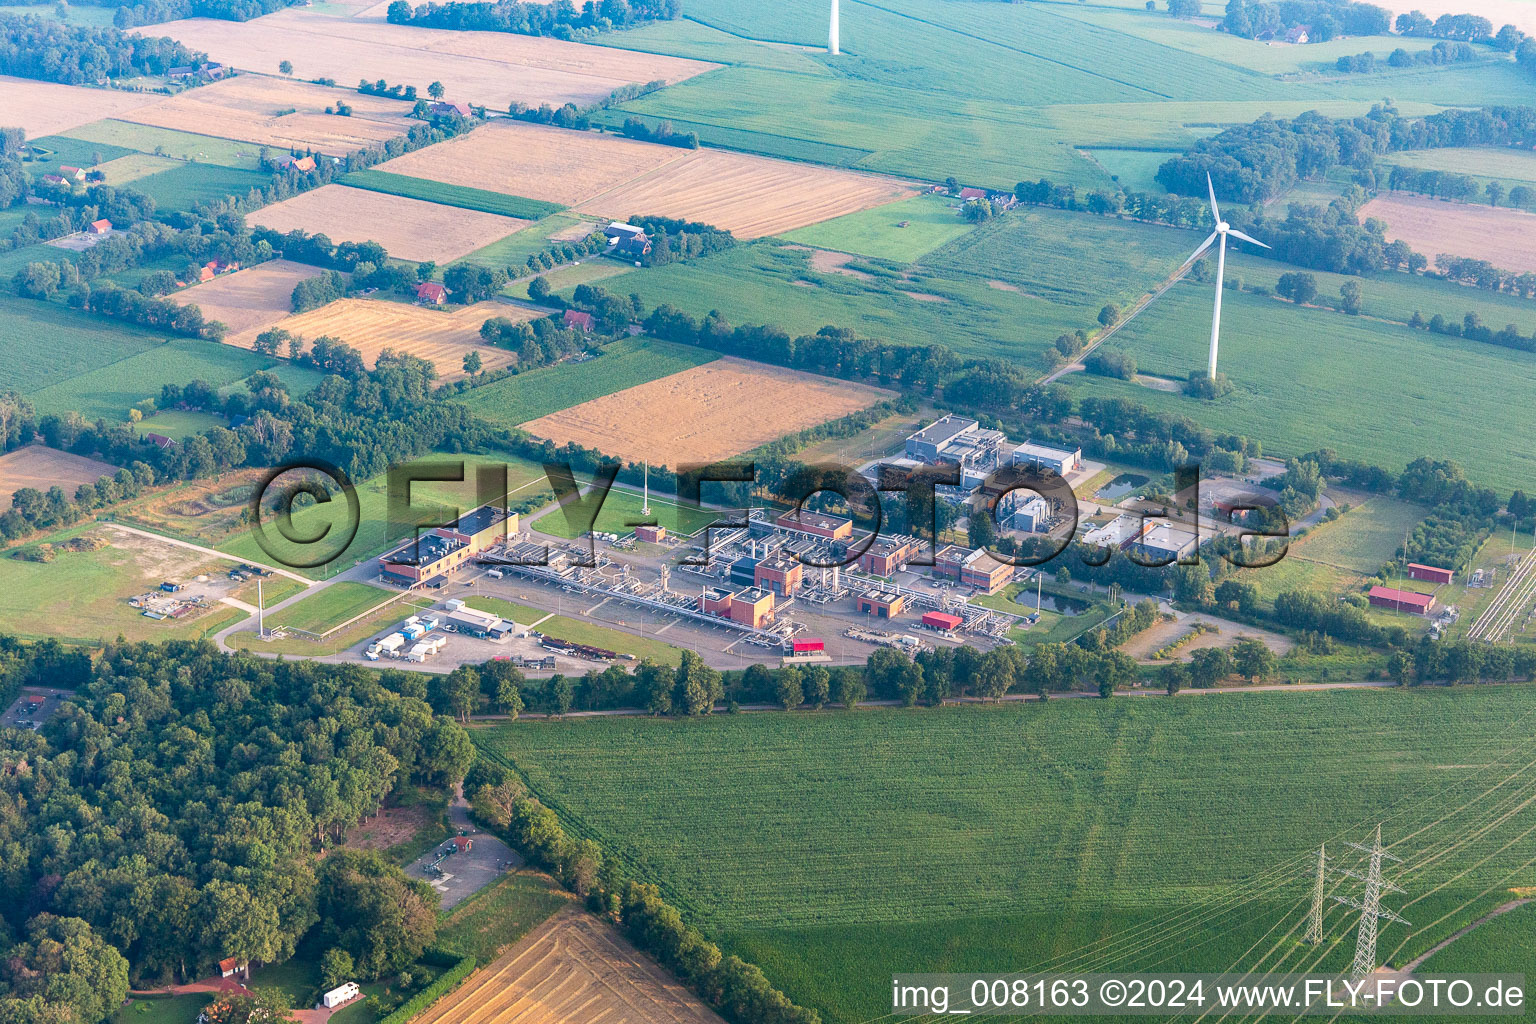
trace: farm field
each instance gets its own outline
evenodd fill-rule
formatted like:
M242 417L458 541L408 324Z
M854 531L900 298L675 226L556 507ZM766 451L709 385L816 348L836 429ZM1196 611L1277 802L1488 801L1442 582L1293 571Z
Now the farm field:
M685 158L686 150L590 132L580 132L500 118L468 134L396 158L379 165L378 171L568 205L576 204L643 174Z
M311 150L338 156L405 134L412 122L406 119L411 106L401 100L359 94L353 89L337 89L263 75L247 73L211 83L131 111L120 119L130 122L267 146L279 151ZM351 116L342 117L324 113L327 107L342 101L352 108Z
M708 363L720 357L711 351L645 338L624 339L604 347L597 358L577 363L569 363L533 370L467 391L459 400L480 418L509 428L602 396Z
M437 204L527 220L545 217L560 209L560 205L459 185L454 185L372 169L350 172L342 180L342 184L355 188L431 202Z
M378 242L392 257L417 262L448 262L520 230L528 221L336 184L328 184L258 210L245 218L250 225L285 232L296 230L325 235L334 242Z
M49 338L50 354L47 360L9 360L0 369L0 388L16 390L31 395L47 387L149 350L163 340L144 329L118 322L105 321L58 304L0 295L0 344L12 351L21 351L41 337ZM45 257L34 255L23 259L23 263Z
M188 210L200 204L218 202L232 196L244 197L252 189L270 184L270 177L258 172L210 164L191 163L150 175L135 182L134 187L154 199L159 209Z
M535 275L525 271L528 277L511 282L501 292L510 298L529 299L528 286L534 276L542 276L552 291L557 293L571 291L581 284L591 284L631 273L635 268L625 263L612 259L590 258L577 264L569 264Z
M1421 169L1438 170L1465 174L1484 179L1496 179L1509 183L1536 184L1536 155L1524 150L1500 147L1449 147L1423 150L1410 150L1394 153L1386 158L1389 163Z
M1090 154L1094 161L1115 181L1123 188L1129 191L1143 191L1161 195L1166 191L1156 179L1156 172L1164 162L1177 155L1177 151L1095 148Z
M79 485L93 484L102 476L113 476L119 469L114 465L36 444L15 449L0 456L0 509L10 509L13 493L24 488L32 488L46 493L54 485L60 486L71 499Z
M511 723L472 732L481 750L516 767L576 835L592 837L651 882L726 949L760 964L777 986L838 1024L880 1016L888 1010L890 964L913 970L1024 970L1056 957L1055 970L1150 969L1146 950L1127 930L1156 936L1158 966L1165 970L1294 969L1322 958L1321 970L1346 966L1356 917L1339 907L1324 918L1331 943L1319 953L1281 938L1303 927L1309 865L1319 842L1355 838L1381 820L1385 840L1410 866L1396 879L1409 893L1392 905L1420 927L1384 932L1382 949L1407 958L1505 898L1483 891L1532 882L1524 854L1498 849L1534 823L1516 806L1534 782L1522 753L1531 690L1524 687L1248 694L1219 699L1060 700L1044 705L731 716L684 723L635 719ZM720 806L751 806L755 825L747 834ZM1217 855L1190 859L1191 848L1211 848Z
M515 320L534 319L535 312L524 307L489 301L449 310L430 309L405 303L365 298L341 298L327 305L280 321L278 327L310 340L323 335L338 339L358 349L370 367L385 348L433 362L440 380L453 380L464 376L463 356L472 351L479 353L484 370L492 370L511 365L517 357L511 351L482 343L478 332L485 320L496 315Z
M558 444L573 442L631 462L649 460L652 464L674 467L687 463L706 463L745 452L785 435L863 409L891 395L887 391L726 357L694 368L604 396L522 424L522 429Z
M1518 272L1536 271L1536 254L1530 246L1531 233L1536 230L1536 214L1487 206L1446 202L1402 193L1388 193L1371 200L1359 209L1360 220L1373 217L1386 221L1388 240L1404 240L1415 250L1427 256L1434 267L1440 254L1484 259L1501 269Z
M720 1018L703 1006L696 997L619 935L613 926L573 906L557 913L496 961L478 971L417 1018L418 1024L462 1024L515 1018L528 1024L551 1024L571 1020L633 1019L655 1024L721 1024Z
M223 322L229 329L225 343L249 348L258 333L290 315L292 290L301 281L323 273L318 267L277 259L223 275L174 294L173 299L179 303L197 305L206 318Z
M593 103L625 84L656 80L679 81L708 70L712 65L658 55L621 52L553 39L491 32L462 32L412 27L289 9L241 24L198 18L163 23L141 33L172 37L190 48L212 53L239 68L266 71L289 59L298 78L330 77L347 84L362 79L412 83L423 89L430 81L441 80L450 99L504 111L513 100L535 104Z
M108 118L88 123L72 129L63 138L94 145L110 145L148 153L158 152L173 159L254 171L258 168L260 147L252 144Z
M178 166L178 162L170 158L145 154L136 153L110 160L93 168L105 174L105 182L112 185L120 185L130 183L147 176Z
M21 126L29 139L64 132L89 122L123 113L153 102L153 96L122 91L71 85L0 75L0 89L6 97L6 124Z
M207 341L178 338L31 393L29 397L40 414L77 411L88 419L99 417L118 422L125 421L129 407L147 397L158 396L164 383L185 384L199 379L218 388L245 379L255 372L280 366L280 360L230 346ZM298 394L319 378L312 371L288 378L288 385Z
M530 224L515 233L465 256L461 261L491 268L514 269L520 274L527 273L526 261L529 256L547 248L555 238L565 239L575 232L575 241L595 228L595 221L566 213L554 213ZM509 198L496 195L498 199Z
M582 203L581 210L618 219L656 215L704 223L732 231L739 238L750 239L790 230L913 195L912 188L892 179L703 148L646 175L642 175Z
M1536 477L1536 458L1507 441L1530 427L1522 404L1507 401L1487 383L1499 379L1513 394L1536 385L1536 369L1525 354L1489 345L1229 291L1224 299L1220 368L1235 384L1235 392L1213 403L1084 373L1062 378L1077 396L1124 397L1159 410L1194 417L1213 429L1238 432L1261 440L1267 454L1296 456L1322 447L1396 471L1420 456L1453 459L1478 483L1503 490L1526 486ZM1180 379L1204 362L1208 344L1210 297L1205 285L1177 285L1115 337L1114 346L1134 354L1141 372ZM1360 423L1392 423L1396 429L1361 431Z
M440 922L436 943L438 947L474 956L479 964L488 965L528 932L556 912L572 903L570 895L559 889L548 877L541 874L517 872L506 874L491 886L475 894L456 907Z
M796 243L899 263L913 263L933 250L966 234L973 227L960 217L951 200L933 197L912 197L828 220L784 233L781 237Z

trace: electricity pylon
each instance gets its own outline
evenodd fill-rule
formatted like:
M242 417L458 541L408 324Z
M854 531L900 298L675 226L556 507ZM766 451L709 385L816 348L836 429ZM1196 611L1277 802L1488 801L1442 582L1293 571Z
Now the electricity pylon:
M1381 907L1380 900L1383 890L1401 893L1406 891L1382 878L1382 860L1388 859L1401 863L1401 859L1385 851L1381 842L1381 828L1378 824L1372 846L1349 842L1345 845L1370 854L1370 865L1366 875L1346 870L1341 873L1365 882L1365 890L1360 901L1335 895L1334 900L1361 911L1355 955L1351 971L1352 979L1358 981L1376 970L1376 946L1378 919L1385 919L1406 925L1410 923L1394 913Z
M1316 875L1305 941L1315 945L1322 941L1322 927L1326 862L1325 844L1320 846L1317 864Z

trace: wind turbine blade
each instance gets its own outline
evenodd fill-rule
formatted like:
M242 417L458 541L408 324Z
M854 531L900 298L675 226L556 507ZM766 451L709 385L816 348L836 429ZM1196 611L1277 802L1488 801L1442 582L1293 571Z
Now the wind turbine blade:
M1229 235L1242 240L1261 247L1267 249L1272 247L1255 239L1235 229L1229 229Z
M1195 251L1185 262L1185 265L1192 263L1207 251L1218 238L1218 233L1213 232Z
M1212 180L1209 172L1207 176L1209 196L1212 212L1215 222L1219 224L1221 222L1221 218Z

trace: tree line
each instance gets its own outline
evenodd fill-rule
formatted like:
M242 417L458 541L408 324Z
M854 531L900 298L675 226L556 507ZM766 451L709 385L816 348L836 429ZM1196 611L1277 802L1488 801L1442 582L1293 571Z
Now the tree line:
M523 0L494 0L490 2L453 2L442 4L431 2L414 7L406 0L394 0L386 10L389 23L455 30L494 31L570 39L597 32L631 27L651 21L676 19L682 10L680 0L589 0L579 6L571 3L548 4Z
M143 35L130 35L117 28L75 26L40 17L0 14L0 73L76 85L103 82L109 79L164 75L171 67L197 65L207 60L205 55L168 38Z
M1358 54L1342 56L1336 62L1336 70L1345 73L1367 74L1379 71L1384 67L1393 69L1418 66L1435 66L1476 60L1481 56L1475 48L1467 43L1442 40L1433 45L1430 49L1411 53L1403 48L1394 49L1384 61L1378 61L1374 53L1369 50Z
M1391 24L1390 12L1376 5L1348 0L1277 0L1273 3L1254 0L1229 0L1222 24L1224 30L1234 35L1249 39L1283 33L1294 28L1306 27L1310 42L1328 41L1339 35L1361 36L1387 34Z

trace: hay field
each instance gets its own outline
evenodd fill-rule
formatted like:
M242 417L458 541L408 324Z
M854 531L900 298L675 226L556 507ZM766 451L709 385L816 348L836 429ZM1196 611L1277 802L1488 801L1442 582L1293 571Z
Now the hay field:
M297 229L326 235L334 242L378 241L392 257L413 261L449 262L522 229L529 221L335 184L328 184L247 215L248 224L285 232Z
M648 1024L721 1024L720 1018L647 957L637 951L610 926L576 907L565 908L539 926L499 959L474 974L419 1017L416 1024L474 1024L515 1020L523 1024L555 1024L566 1021L642 1021Z
M249 348L257 334L291 313L291 294L299 281L320 275L321 269L285 260L273 260L231 274L227 274L175 294L171 298L180 304L197 304L206 318L223 322L230 329L225 339L227 343Z
M1443 254L1486 260L1501 269L1518 272L1536 272L1536 251L1529 242L1536 231L1536 215L1522 211L1478 205L1454 203L1400 193L1387 193L1365 204L1358 213L1362 222L1369 217L1379 218L1387 224L1387 240L1404 240L1415 250L1428 257L1434 267L1436 255Z
M852 413L893 396L888 391L727 357L602 397L522 424L523 429L557 443L574 442L627 460L676 467L683 463L708 462L740 454L790 433Z
M61 486L70 498L81 484L93 484L102 476L112 476L118 471L116 466L37 444L22 447L0 456L0 510L9 510L13 493L24 488L34 488L45 493L55 485Z
M180 162L170 158L141 153L134 153L105 162L95 168L103 173L107 184L119 186L156 173L181 166Z
M328 77L344 83L379 79L416 86L423 92L434 79L445 83L447 99L504 111L513 100L559 105L569 101L581 105L599 101L620 85L656 80L681 81L718 66L697 61L508 33L437 30L340 17L295 8L241 23L199 18L174 21L137 30L146 34L169 36L192 48L215 54L239 68L269 73L284 59L292 62L296 78Z
M29 140L55 134L107 117L114 117L153 102L154 96L122 91L74 86L0 75L0 93L5 107L4 124L23 127Z
M691 151L684 158L584 202L581 211L622 219L634 215L657 215L702 222L732 231L737 237L747 239L777 234L915 195L915 190L892 178L718 150Z
M453 310L432 309L396 302L362 298L344 298L312 311L292 316L277 324L283 329L311 340L322 335L341 340L359 350L371 368L381 351L387 348L433 362L442 381L465 377L461 361L470 350L479 352L484 370L496 370L516 361L512 351L483 344L478 333L483 322L494 315L514 320L534 319L535 311L508 304L488 301Z
M514 195L572 205L618 187L636 176L682 161L688 151L610 136L499 119L463 136L401 156L378 166L378 170Z
M408 119L410 103L257 74L247 73L193 89L120 115L118 119L146 125L254 143L282 150L310 149L339 156L405 134L411 123ZM324 114L325 107L340 101L352 106L353 113L346 117Z

